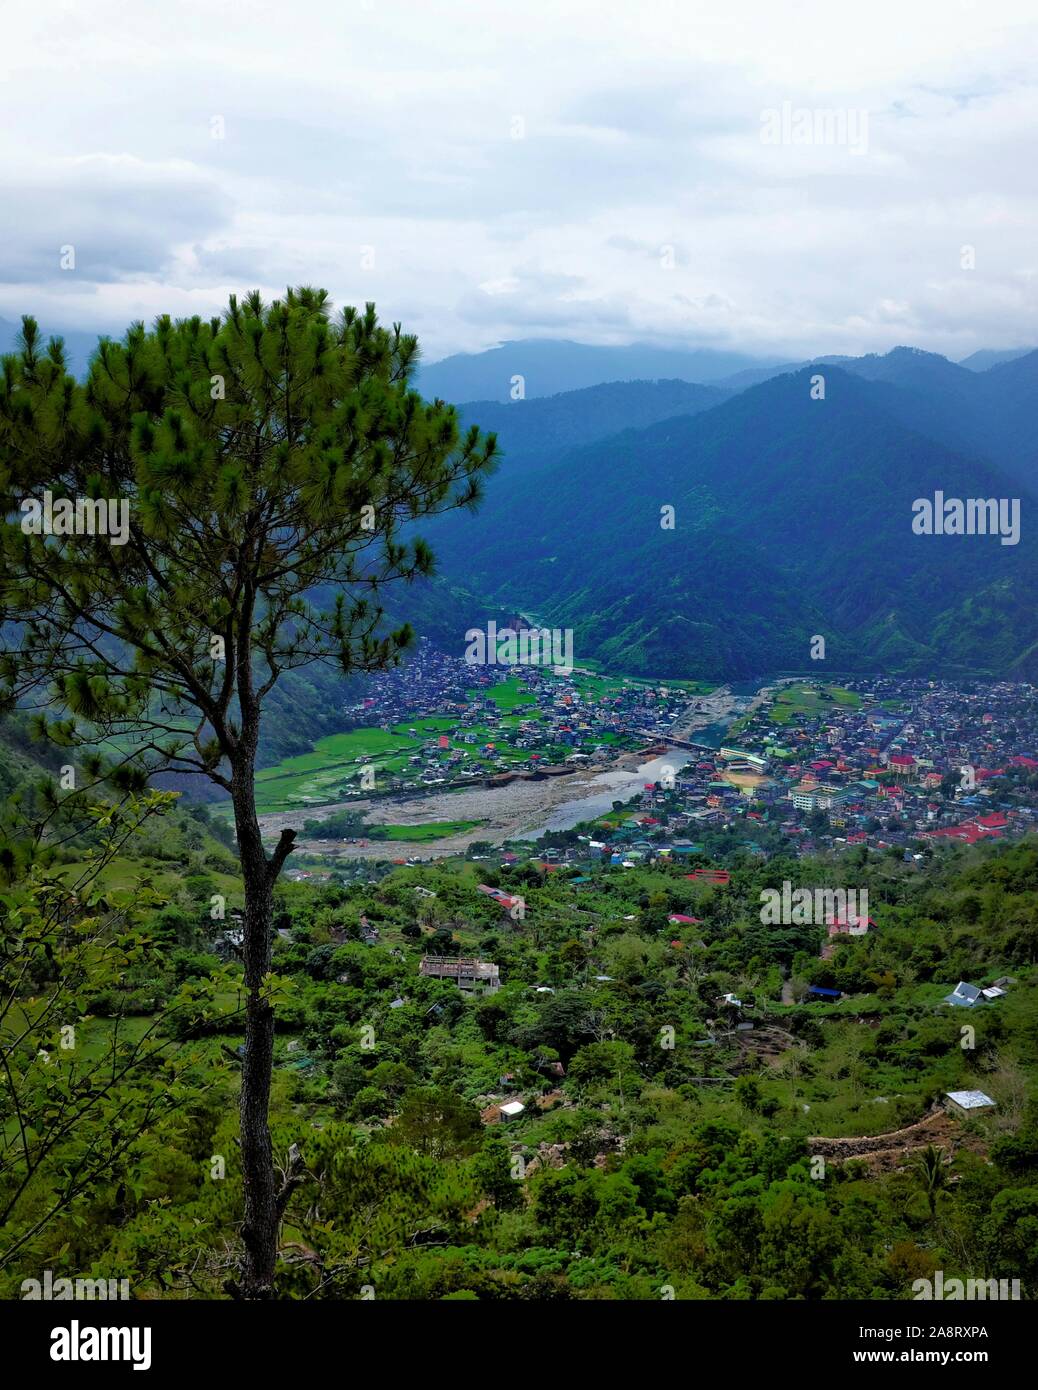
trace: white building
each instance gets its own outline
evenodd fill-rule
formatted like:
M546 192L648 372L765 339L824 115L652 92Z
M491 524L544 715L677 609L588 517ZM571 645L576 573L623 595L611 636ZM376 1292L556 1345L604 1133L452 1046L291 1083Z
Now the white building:
M980 1090L966 1090L945 1092L946 1099L949 1103L948 1107L953 1113L964 1116L971 1116L995 1108L995 1101Z

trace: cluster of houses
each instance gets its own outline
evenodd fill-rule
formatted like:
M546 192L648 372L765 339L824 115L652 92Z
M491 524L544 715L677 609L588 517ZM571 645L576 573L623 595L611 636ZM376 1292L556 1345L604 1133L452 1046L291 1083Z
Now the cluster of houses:
M1038 769L1038 703L1032 686L1008 683L962 688L948 683L886 680L852 682L851 688L861 701L858 707L840 706L800 723L790 737L771 793L786 791L794 812L783 828L794 838L805 838L829 849L866 843L877 848L946 840L971 843L1033 828L1038 812L1038 796L1028 791L1027 778Z
M591 882L590 870L603 865L622 866L701 855L710 833L734 834L745 852L764 857L779 850L801 856L866 847L879 850L895 847L910 861L927 845L1011 838L1035 827L1038 813L1038 723L1038 697L1030 685L1005 683L959 688L947 683L884 679L847 682L856 702L831 702L784 725L776 725L764 704L729 744L670 747L666 761L676 769L666 780L646 782L623 815L601 822L595 832L541 850L546 868L577 867L576 887ZM661 694L640 689L626 700L621 726L626 733L649 720L646 711ZM537 690L538 708L569 711L576 696L557 680ZM528 857L529 847L516 844L502 847L489 856L508 866ZM830 922L830 936L863 934L868 922ZM607 721L620 718L614 704L602 701ZM674 710L662 701L657 717L669 721ZM582 720L566 715L578 729Z
M971 843L1014 836L1038 824L1038 702L1034 686L1018 683L954 683L905 678L858 678L844 682L845 696L816 685L818 696L780 724L773 721L770 701L761 703L739 722L737 734L717 748L674 737L694 705L682 689L631 683L604 687L577 670L566 678L539 667L478 667L439 652L424 640L405 667L377 675L364 698L345 712L357 722L389 729L407 725L419 745L417 722L428 715L452 720L449 730L427 738L410 756L407 774L389 785L458 786L475 777L495 781L557 773L582 764L605 768L625 750L666 751L674 775L646 785L627 816L587 844L547 850L544 858L553 865L606 861L629 866L659 856L697 854L706 831L736 832L748 852L765 855L779 848L801 856L862 846L880 850L897 847L909 858L924 844ZM529 699L506 712L491 695L492 684L506 677L523 682Z
M344 713L361 725L378 724L387 728L417 717L439 716L451 713L464 714L470 707L469 691L489 688L500 675L492 669L467 665L463 660L446 655L422 637L405 664L371 676L367 681L363 698L345 706Z
M680 854L683 836L694 836L695 828L780 830L790 849L803 855L864 845L880 849L944 840L969 843L1021 833L1038 822L1038 790L1028 786L1038 768L1038 700L1032 685L1001 683L962 689L946 683L885 679L848 682L855 703L831 703L777 726L765 704L738 731L738 745L699 749L678 773L673 786L646 785L638 818L646 849L665 839Z
M563 677L538 666L474 666L439 651L423 639L405 666L373 676L363 698L344 707L344 716L359 727L377 726L386 731L403 727L418 746L408 759L407 770L389 781L389 790L401 790L414 784L448 788L478 777L492 781L525 775L551 775L583 765L606 767L623 751L638 748L649 738L663 740L688 711L690 699L681 689L628 683L612 688L608 694L590 693L582 672ZM505 711L489 692L498 681L518 678L525 687L526 700ZM417 725L429 717L451 721L450 729L425 738Z

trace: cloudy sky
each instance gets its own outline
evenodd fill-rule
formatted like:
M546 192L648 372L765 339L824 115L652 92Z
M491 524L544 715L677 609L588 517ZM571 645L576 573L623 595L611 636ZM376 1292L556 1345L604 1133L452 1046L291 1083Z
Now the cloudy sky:
M903 342L961 357L978 348L1033 345L1038 336L1038 21L1034 0L872 0L862 7L820 0L526 0L521 5L492 0L177 0L173 5L63 0L7 9L0 58L0 318L33 311L46 326L118 332L133 318L218 312L230 292L305 282L325 285L339 303L375 299L381 315L419 333L427 360L524 336L726 347L777 355L882 350ZM62 269L63 247L74 247L74 268Z

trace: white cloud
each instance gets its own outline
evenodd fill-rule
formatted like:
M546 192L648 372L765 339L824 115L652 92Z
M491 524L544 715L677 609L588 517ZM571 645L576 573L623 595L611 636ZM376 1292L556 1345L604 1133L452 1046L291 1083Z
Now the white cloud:
M538 333L604 342L654 339L788 353L883 350L902 340L953 354L1033 342L1038 258L1033 237L1038 190L1032 135L1038 115L1038 31L1030 1L880 0L863 10L812 0L702 7L683 0L645 0L634 7L536 0L515 8L457 0L299 1L289 9L259 0L185 0L171 8L98 1L88 8L68 3L7 15L0 64L0 117L10 138L0 159L0 316L32 311L50 326L114 330L132 317L218 311L229 292L258 286L270 295L299 280L326 285L340 303L375 298L383 315L419 332L427 358ZM761 111L781 106L868 114L868 152L857 156L845 145L762 144ZM76 271L59 271L58 249L76 243ZM976 269L962 270L960 249L975 247Z

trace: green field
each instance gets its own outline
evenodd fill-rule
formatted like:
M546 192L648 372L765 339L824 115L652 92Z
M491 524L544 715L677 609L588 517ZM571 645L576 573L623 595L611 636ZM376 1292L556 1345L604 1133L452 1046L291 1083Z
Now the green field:
M458 820L459 821L441 821L412 825L387 825L382 827L387 833L387 839L395 841L426 842L464 833L477 828L483 822Z
M830 705L858 707L861 702L859 697L852 692L837 686L819 687L798 684L787 686L777 695L770 709L770 718L773 723L784 725L805 716L811 717L824 713ZM822 698L827 693L832 699Z
M116 856L98 873L94 882L96 888L110 895L134 894L143 878L148 878L157 892L173 895L184 880L184 866L175 862L149 863ZM215 886L214 891L222 893L233 906L244 900L240 878L206 866L198 872L212 880ZM58 873L64 882L71 884L85 872L86 862L60 866Z
M570 680L583 697L596 699L616 694L627 686L648 689L663 687L669 690L679 690L689 694L707 694L717 688L717 682L688 679L651 678L625 675L598 675L600 664L592 659L580 662L581 668L586 668L596 674L588 675L582 671L574 673Z
M360 766L374 765L377 773L397 773L407 765L407 758L420 746L420 742L394 731L388 732L378 728L367 728L328 736L317 741L312 752L283 759L279 764L258 773L256 779L257 810L261 813L305 808L341 799L347 786L355 783Z
M373 726L320 738L311 752L290 757L256 774L256 807L260 814L308 809L343 800L356 786L361 767L374 766L377 777L405 775L413 770L408 759L420 751L427 742L456 728L456 721L441 715L398 724L388 731ZM512 764L525 762L532 752L545 753L544 745L530 750L515 749L503 745L502 735L517 728L522 721L541 719L540 711L525 709L528 693L514 680L492 688L490 694L503 712L499 725L476 724L464 731L475 736L476 743L460 744L452 738L452 748L462 752L464 763L477 759L486 760L480 752L486 743L500 743L492 757ZM230 804L224 803L213 810L229 818ZM418 737L409 736L412 728Z
M512 678L491 687L483 693L497 704L500 709L510 711L525 704L536 704L536 698L519 678ZM469 691L470 696L481 693L477 691Z

